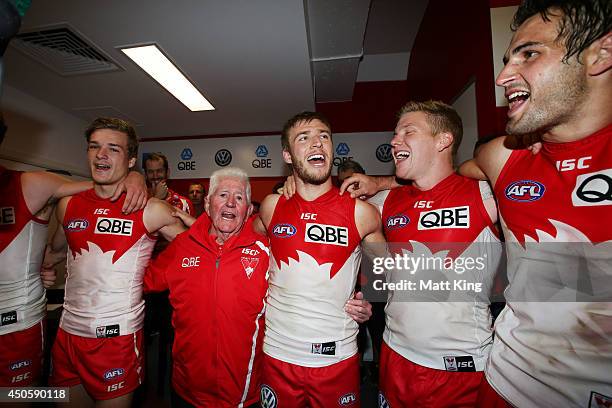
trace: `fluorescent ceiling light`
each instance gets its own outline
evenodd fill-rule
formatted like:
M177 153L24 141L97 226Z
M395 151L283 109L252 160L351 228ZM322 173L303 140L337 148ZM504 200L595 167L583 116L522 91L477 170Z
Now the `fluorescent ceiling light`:
M193 111L213 110L215 109L212 105L179 70L159 49L156 45L146 45L120 49L131 59L155 80L167 90L189 109Z

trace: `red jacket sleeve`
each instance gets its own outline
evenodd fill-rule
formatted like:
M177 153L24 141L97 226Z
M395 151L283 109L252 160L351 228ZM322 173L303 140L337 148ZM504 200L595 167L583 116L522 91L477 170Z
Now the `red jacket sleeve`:
M150 262L145 271L144 280L144 293L153 292L160 292L168 289L168 285L166 276L168 271L172 266L173 262L176 257L177 239L176 239L167 246L155 259Z

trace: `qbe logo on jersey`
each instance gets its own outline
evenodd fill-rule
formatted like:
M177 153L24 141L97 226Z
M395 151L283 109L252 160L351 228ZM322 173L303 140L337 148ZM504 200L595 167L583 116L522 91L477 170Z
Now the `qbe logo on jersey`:
M305 242L320 244L328 244L348 247L348 228L344 227L323 224L311 223L307 223L304 238Z
M576 183L572 195L572 204L577 207L586 206L599 206L612 205L612 168L591 173L579 175L576 179Z
M95 234L105 234L127 236L131 236L133 228L133 221L124 219L113 218L99 217L96 222L95 230Z
M418 224L418 230L425 230L451 228L466 229L470 227L470 213L468 205L459 207L444 208L420 213Z

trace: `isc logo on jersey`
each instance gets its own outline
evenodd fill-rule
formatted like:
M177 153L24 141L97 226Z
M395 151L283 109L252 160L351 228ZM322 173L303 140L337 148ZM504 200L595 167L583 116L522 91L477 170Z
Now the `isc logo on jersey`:
M116 325L100 326L96 327L96 337L99 338L103 338L116 337L120 335L120 327L117 323Z
M272 231L273 235L279 238L287 238L293 236L297 231L296 227L290 224L278 224L273 227Z
M476 371L475 368L474 361L472 356L445 356L443 358L446 370L446 371L461 372L472 372Z
M105 381L109 381L113 380L118 377L123 376L125 372L123 368L114 368L109 370L104 373L103 377Z
M113 218L99 217L96 222L95 230L95 234L105 234L127 236L131 236L133 227L133 221L124 219Z
M409 219L407 216L403 215L395 215L387 218L386 223L386 228L389 229L396 229L405 227L409 223Z
M470 227L470 213L468 205L459 207L443 208L425 212L421 212L419 216L418 226L418 230L425 230L449 228L455 228L466 229Z
M307 223L304 238L305 242L321 244L326 244L342 246L348 247L348 228L344 227L313 223Z
M74 220L70 220L66 226L66 230L70 232L78 232L83 231L88 228L89 224L89 222L85 219L72 219Z
M539 200L544 194L545 190L545 186L541 183L531 180L521 180L512 183L507 186L505 190L505 194L508 199L519 202L529 202Z

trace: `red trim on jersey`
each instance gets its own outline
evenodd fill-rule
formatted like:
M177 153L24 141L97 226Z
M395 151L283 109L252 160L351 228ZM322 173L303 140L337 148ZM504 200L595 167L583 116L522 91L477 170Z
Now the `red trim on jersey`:
M459 257L487 226L495 233L495 228L484 206L478 181L452 173L429 190L422 191L410 185L394 189L390 191L383 205L382 219L384 232L388 242L401 243L403 247L409 251L414 252L410 240L417 241L426 245L434 253L445 250L449 250L448 257L453 258ZM465 207L469 207L469 228L450 228L418 229L419 219L423 214L445 208ZM402 216L408 217L406 225L398 224L392 225L393 218ZM414 208L418 203L422 203L430 208Z
M297 249L310 254L321 265L331 262L330 278L334 277L336 273L340 270L361 240L360 236L355 223L355 200L348 195L339 196L339 188L333 187L331 189L314 200L310 201L305 200L297 193L288 200L283 196L279 198L268 228L268 235L270 239L273 253L279 270L282 262L289 264L289 257L299 262ZM306 228L308 223L330 225L348 229L347 245L328 245L312 242L306 242ZM285 234L274 228L288 224L295 229L291 235ZM316 219L303 219L303 214L314 214Z
M115 202L97 196L93 188L72 196L68 202L62 223L66 234L66 238L73 256L84 250L88 250L88 242L93 242L101 248L103 252L115 251L112 260L113 264L119 259L145 234L154 240L156 236L151 236L144 225L143 217L144 209L126 215L122 211L125 195ZM115 234L95 234L97 220L102 217L132 221L131 233L127 235ZM70 224L78 221L86 220L87 225L83 224L74 226ZM96 214L96 211L101 211L105 214Z
M609 220L610 206L605 199L599 205L575 205L574 201L579 201L575 196L575 190L578 186L578 179L581 175L612 170L612 125L608 125L590 136L576 141L564 143L555 143L545 142L539 154L534 155L528 150L517 150L512 152L500 173L494 189L503 221L519 242L524 243L527 236L539 242L538 231L557 239L558 231L551 221L561 222L571 226L581 232L592 242L603 242L611 239L610 229L606 227L605 221ZM586 159L580 169L577 162L582 159Z
M0 252L4 250L21 231L29 221L33 221L45 225L49 222L39 219L32 214L27 205L22 191L21 178L23 172L18 171L8 170L2 167L0 173L0 207L13 207L15 222L11 224L0 225Z

